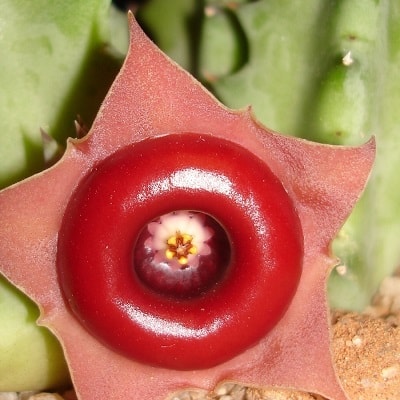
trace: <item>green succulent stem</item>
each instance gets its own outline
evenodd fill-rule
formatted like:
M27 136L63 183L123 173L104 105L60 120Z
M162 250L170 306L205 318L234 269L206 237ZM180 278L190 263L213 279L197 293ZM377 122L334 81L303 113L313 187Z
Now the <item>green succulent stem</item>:
M338 307L356 309L360 310L368 304L372 295L383 278L400 266L400 252L398 244L398 238L400 234L399 213L400 195L398 171L400 167L400 138L398 133L400 118L397 110L400 105L400 87L398 73L400 62L399 30L398 23L400 16L400 5L398 1L369 1L362 4L368 6L363 10L370 24L370 31L356 30L360 35L364 33L364 41L353 52L359 66L356 74L348 74L347 79L365 93L363 99L359 99L358 111L353 104L353 117L348 119L350 128L339 144L357 143L367 132L376 135L377 145L377 157L373 173L365 193L334 244L334 249L348 268L346 275L333 274L330 284L330 296L332 304Z
M35 324L39 316L39 311L36 305L1 276L0 277L0 318L1 322L0 335L0 392L51 389L66 387L70 382L69 373L63 355L62 349L56 338L46 329Z
M81 117L88 126L96 114L99 106L119 69L122 60L106 51L109 34L109 0L97 0L58 2L19 0L3 0L0 4L0 112L0 189L45 168L49 159L49 148L43 148L43 136L47 143L52 143L51 136L63 147L67 137L75 135L74 120ZM18 290L10 285L4 277L0 276L0 392L7 391L39 390L58 388L71 382L61 346L48 330L35 324L39 314L39 308ZM59 149L54 142L55 153Z
M334 242L333 251L340 259L341 265L332 275L329 285L331 306L347 309L361 310L369 303L381 280L400 266L400 251L397 243L400 232L399 215L400 194L397 175L400 165L400 135L396 132L399 128L400 82L397 72L400 66L399 0L339 0L309 1L306 8L303 1L260 0L239 5L234 10L248 44L248 61L238 70L230 70L235 50L231 44L234 32L229 39L224 39L234 27L224 24L221 17L210 16L206 21L206 32L224 30L218 41L203 41L201 70L206 71L205 77L212 75L217 78L209 83L217 95L229 106L239 108L252 104L257 117L269 127L279 131L319 142L340 145L357 145L365 142L374 134L377 142L377 155L375 167L367 188L361 200ZM222 40L226 41L225 52L219 51L223 46Z

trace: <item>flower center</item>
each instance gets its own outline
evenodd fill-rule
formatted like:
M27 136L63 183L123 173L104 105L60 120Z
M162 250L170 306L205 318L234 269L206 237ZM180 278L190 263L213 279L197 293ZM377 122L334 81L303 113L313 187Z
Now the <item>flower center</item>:
M205 292L220 281L229 263L231 252L229 240L223 227L213 218L207 214L188 210L178 210L160 216L149 222L143 229L136 243L134 251L134 270L137 276L145 285L161 294L177 297L193 297Z
M147 225L147 230L150 235L145 242L145 246L154 251L154 255L156 262L167 264L171 270L184 269L189 267L198 268L200 257L211 254L211 250L209 242L215 234L215 228L212 228L211 218L205 214L192 211L182 210L178 210L161 216Z
M176 258L180 265L186 265L188 262L188 258L189 254L193 255L197 254L197 248L192 244L193 236L185 233L182 234L179 230L167 240L167 247L165 251L166 257L170 260Z

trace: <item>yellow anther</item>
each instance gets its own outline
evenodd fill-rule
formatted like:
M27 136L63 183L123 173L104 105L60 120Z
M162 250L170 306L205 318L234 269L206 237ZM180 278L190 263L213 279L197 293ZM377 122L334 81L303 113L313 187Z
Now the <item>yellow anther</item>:
M189 253L194 255L195 254L197 253L197 249L196 246L192 245L190 249L189 248Z
M176 252L172 251L169 249L167 249L165 253L166 253L167 260L168 259L172 259L174 256L175 258Z
M188 258L186 257L182 257L184 256L178 258L178 260L179 264L184 265L186 265L188 261Z
M177 246L177 236L173 236L171 237L167 240L167 244L170 246Z
M187 234L183 234L181 235L182 239L184 245L185 244L192 241L193 240L193 236Z
M197 248L192 244L193 236L185 233L181 234L178 230L174 235L167 239L167 247L165 253L167 259L171 259L176 258L180 265L186 265L188 261L188 257L190 254L195 255L197 252Z

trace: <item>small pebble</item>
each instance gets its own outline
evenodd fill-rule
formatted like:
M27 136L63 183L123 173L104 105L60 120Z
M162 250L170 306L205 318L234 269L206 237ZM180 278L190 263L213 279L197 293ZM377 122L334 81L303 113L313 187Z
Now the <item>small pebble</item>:
M18 394L14 392L1 392L0 395L0 400L18 400Z
M382 378L386 379L384 380L390 379L395 377L399 374L400 370L399 365L392 365L392 366L382 369L381 374Z

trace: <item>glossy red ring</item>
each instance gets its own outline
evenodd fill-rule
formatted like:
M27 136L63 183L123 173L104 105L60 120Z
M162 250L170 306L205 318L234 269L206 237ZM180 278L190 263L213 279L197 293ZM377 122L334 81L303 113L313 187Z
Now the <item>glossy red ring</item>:
M263 161L239 145L208 135L182 133L148 139L119 150L96 166L78 186L71 198L64 215L58 242L57 267L62 291L74 314L89 331L106 345L128 357L152 365L177 369L195 369L212 367L233 357L254 344L270 330L281 318L295 293L300 278L303 254L303 238L300 222L291 200L281 183ZM209 214L223 226L229 237L232 249L231 264L225 278L203 295L190 299L176 299L163 296L148 290L132 272L132 255L135 239L145 224L160 215L174 210L196 210Z

